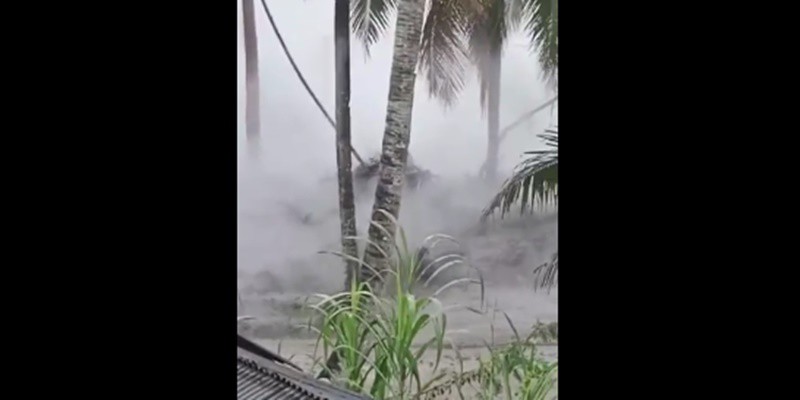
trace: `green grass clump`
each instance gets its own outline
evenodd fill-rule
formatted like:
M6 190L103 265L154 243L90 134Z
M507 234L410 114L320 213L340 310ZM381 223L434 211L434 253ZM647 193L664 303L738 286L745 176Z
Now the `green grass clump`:
M507 314L503 313L515 336L515 340L508 344L498 347L486 342L489 354L487 358L481 360L479 367L468 371L464 370L463 362L460 363L460 371L453 374L441 383L421 393L418 399L435 399L454 392L462 399L472 399L539 400L554 399L556 386L558 363L546 361L538 355L536 343L543 340L550 342L557 340L557 323L545 324L537 323L531 333L525 338L521 337ZM459 360L463 359L459 353ZM468 393L465 388L471 389Z
M423 265L416 252L409 249L403 229L399 228L399 240L395 247L395 254L391 255L392 267L389 271L373 271L379 282L374 288L365 282L358 283L353 281L349 291L331 295L317 295L319 299L312 307L321 315L321 322L314 324L319 335L317 345L322 347L324 359L328 359L333 351L339 352L339 371L326 371L348 389L368 394L376 399L396 398L407 399L425 391L443 375L436 376L444 344L447 320L442 304L437 297L444 291L460 283L479 283L483 289L482 280L463 278L451 280L429 294L417 294L415 289L427 286L433 278L448 268L463 262L458 256L448 255ZM428 351L435 351L434 378L423 382L418 366ZM433 247L437 242L454 240L443 235L435 235L426 239L422 245ZM357 260L365 268L370 268Z
M491 357L486 361L482 362L481 367L483 377L480 381L479 391L479 399L490 399L503 398L509 400L545 400L555 385L558 365L541 359L537 354L536 347L531 341L518 341L499 349L491 350Z
M460 372L449 374L439 371L447 328L447 317L439 296L446 290L462 283L480 284L482 309L484 300L484 279L457 278L438 284L436 290L417 290L426 288L449 268L464 263L463 257L451 253L430 262L422 260L421 252L409 249L403 228L399 228L398 240L390 257L392 268L388 271L376 271L362 261L339 253L333 253L369 269L377 279L372 286L366 282L352 282L348 291L330 295L317 295L318 299L311 307L318 317L309 318L309 327L318 332L317 349L322 348L322 359L330 361L333 353L338 355L337 367L334 372L328 362L315 364L334 381L351 390L368 394L375 399L419 399L434 398L456 390L463 399L462 386L471 385L476 397L484 399L544 400L551 398L556 383L557 365L544 360L537 355L536 341L550 342L557 339L557 325L538 324L527 338L521 338L507 314L506 319L514 332L516 341L498 348L488 344L489 357L480 361L480 368L465 372L462 363ZM423 380L419 367L428 351L436 354L431 379ZM421 245L430 248L443 241L456 242L451 237L436 235L426 239ZM464 305L454 306L480 312ZM458 352L454 342L449 344Z

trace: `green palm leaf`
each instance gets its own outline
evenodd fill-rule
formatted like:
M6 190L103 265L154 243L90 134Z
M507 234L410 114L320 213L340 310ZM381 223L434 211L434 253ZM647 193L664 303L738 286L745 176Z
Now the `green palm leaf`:
M464 77L466 68L469 62L465 41L465 28L473 13L471 4L464 0L435 0L430 3L423 27L421 43L421 52L419 62L420 69L425 75L428 83L430 95L440 100L447 106L452 105L455 101L458 94L463 88L465 82Z
M520 214L524 213L527 209L533 210L535 204L544 205L557 205L558 199L558 134L557 129L547 130L545 134L539 135L550 148L546 150L525 152L529 157L517 166L512 176L504 183L502 187L482 213L481 221L485 221L490 216L499 210L501 218L512 209L515 204L520 203Z
M557 87L558 57L558 0L510 0L507 17L512 28L522 27L531 39L531 48L537 52L540 65L545 78L552 86Z
M558 53L558 0L426 0L426 14L423 28L419 68L426 77L430 95L439 99L446 105L451 105L465 85L465 73L469 60L476 66L481 84L481 100L484 105L486 96L485 80L487 76L490 44L500 48L510 30L521 28L525 30L531 39L531 46L537 53L545 79L552 85L557 85ZM351 23L354 34L363 44L368 55L371 45L378 41L392 23L398 0L351 0Z

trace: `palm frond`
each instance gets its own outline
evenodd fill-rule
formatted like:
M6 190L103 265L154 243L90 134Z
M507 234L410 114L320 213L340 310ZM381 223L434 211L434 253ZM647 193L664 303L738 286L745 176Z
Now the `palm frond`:
M392 17L396 7L396 0L351 0L350 17L352 29L358 39L362 41L366 54L369 55L369 49L371 45L378 41L383 33L387 30L392 21Z
M546 288L548 291L558 284L558 251L553 255L551 260L535 268L533 271L536 287L541 288Z
M527 2L527 0L506 0L508 3L506 9L506 19L508 26L509 30L515 30L519 28L523 20L524 14L525 5Z
M528 34L531 40L531 46L537 53L545 80L551 85L557 85L558 60L558 0L509 0L513 3L509 7L509 20L512 27L522 26Z
M446 107L454 103L458 94L464 88L464 76L466 67L469 61L464 38L465 34L464 30L470 15L469 3L463 0L435 0L430 3L426 16L422 32L421 49L419 64L420 70L425 74L428 83L430 96L441 100Z
M504 183L502 187L482 213L481 221L484 221L496 211L500 210L501 218L505 216L515 204L520 203L520 214L524 213L529 207L532 212L535 202L542 206L550 204L557 205L558 199L558 134L557 129L549 130L544 134L539 135L550 148L546 150L525 152L529 157L518 165L513 175Z

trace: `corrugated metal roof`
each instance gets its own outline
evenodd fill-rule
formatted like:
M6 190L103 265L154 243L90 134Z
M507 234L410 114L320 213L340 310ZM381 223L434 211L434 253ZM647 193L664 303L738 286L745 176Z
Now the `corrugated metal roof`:
M369 400L369 397L344 390L327 382L318 380L311 376L283 365L278 362L263 358L248 351L240 348L237 360L237 400L282 400L286 399L301 400Z

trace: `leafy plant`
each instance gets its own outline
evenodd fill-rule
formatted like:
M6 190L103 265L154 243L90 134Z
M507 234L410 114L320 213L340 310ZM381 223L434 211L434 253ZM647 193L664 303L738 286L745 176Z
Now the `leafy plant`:
M550 363L538 357L536 353L536 347L528 341L519 341L501 349L492 351L490 359L482 364L484 379L480 380L479 397L483 399L494 399L500 396L506 399L544 400L555 384L555 375L557 371L557 363Z
M437 297L446 290L460 283L479 283L483 292L483 280L467 278L452 279L429 295L415 294L417 288L429 286L433 278L449 268L463 262L463 258L447 255L424 265L418 251L410 251L404 231L401 226L392 261L392 269L388 271L376 271L369 266L362 266L372 271L376 281L351 282L350 291L331 295L316 295L320 299L312 306L323 318L317 329L318 335L317 347L322 346L324 359L328 359L332 352L338 352L339 371L327 371L333 378L351 390L368 393L375 399L394 398L406 399L423 392L440 378L436 376L424 383L417 365L428 351L435 351L434 376L441 357L447 325L445 309ZM423 241L423 247L430 248L443 241L454 241L445 235L434 235ZM423 339L427 331L432 331L431 338ZM348 256L333 252L342 257Z
M541 207L552 205L557 207L558 203L558 132L557 127L553 129L547 129L544 134L539 135L549 148L545 150L525 152L529 157L516 167L515 171L502 187L482 213L480 222L485 223L488 218L499 210L501 219L518 203L520 207L520 215L529 209L533 211L535 203ZM550 289L558 284L558 252L556 252L550 261L535 268L534 275L538 287Z
M468 371L463 371L463 362L461 372L454 374L451 378L421 394L421 399L435 399L442 395L452 393L455 389L460 398L466 398L462 387L467 386L473 388L474 394L468 398L492 399L501 398L509 400L543 400L549 398L555 386L558 366L557 362L548 362L537 355L536 340L553 341L553 335L557 335L557 323L546 324L538 323L527 337L521 338L508 315L504 314L515 336L515 341L499 348L486 343L490 356L481 362L478 368Z
M529 157L519 164L510 178L506 180L502 187L482 213L481 222L485 220L499 210L501 218L507 214L515 204L520 204L520 215L529 209L533 210L535 204L542 206L558 204L558 132L557 128L549 129L539 136L549 148L545 150L525 152Z
M557 363L550 363L540 358L537 353L536 339L542 337L542 332L551 333L548 329L541 329L547 325L537 324L529 335L523 339L519 334L508 314L503 313L516 339L512 343L498 349L487 346L491 355L489 359L481 363L482 379L479 380L480 385L478 389L479 397L483 399L493 399L501 396L506 399L544 400L556 383L554 377L557 370Z
M422 29L419 66L420 73L424 75L429 85L429 94L449 105L455 101L457 95L465 86L467 69L472 61L481 60L481 54L485 52L486 42L492 40L503 41L509 32L520 30L530 38L530 49L537 53L543 76L552 87L557 86L558 57L558 0L445 0L435 1L425 0L426 12ZM367 50L382 37L392 23L391 15L397 8L397 0L353 0L351 11L351 24L356 37L361 40ZM480 62L475 62L478 71L485 71L485 66Z
M524 30L531 39L531 48L537 52L540 66L545 79L553 86L557 86L558 72L558 0L511 0L509 3L508 12L511 27L522 25Z

